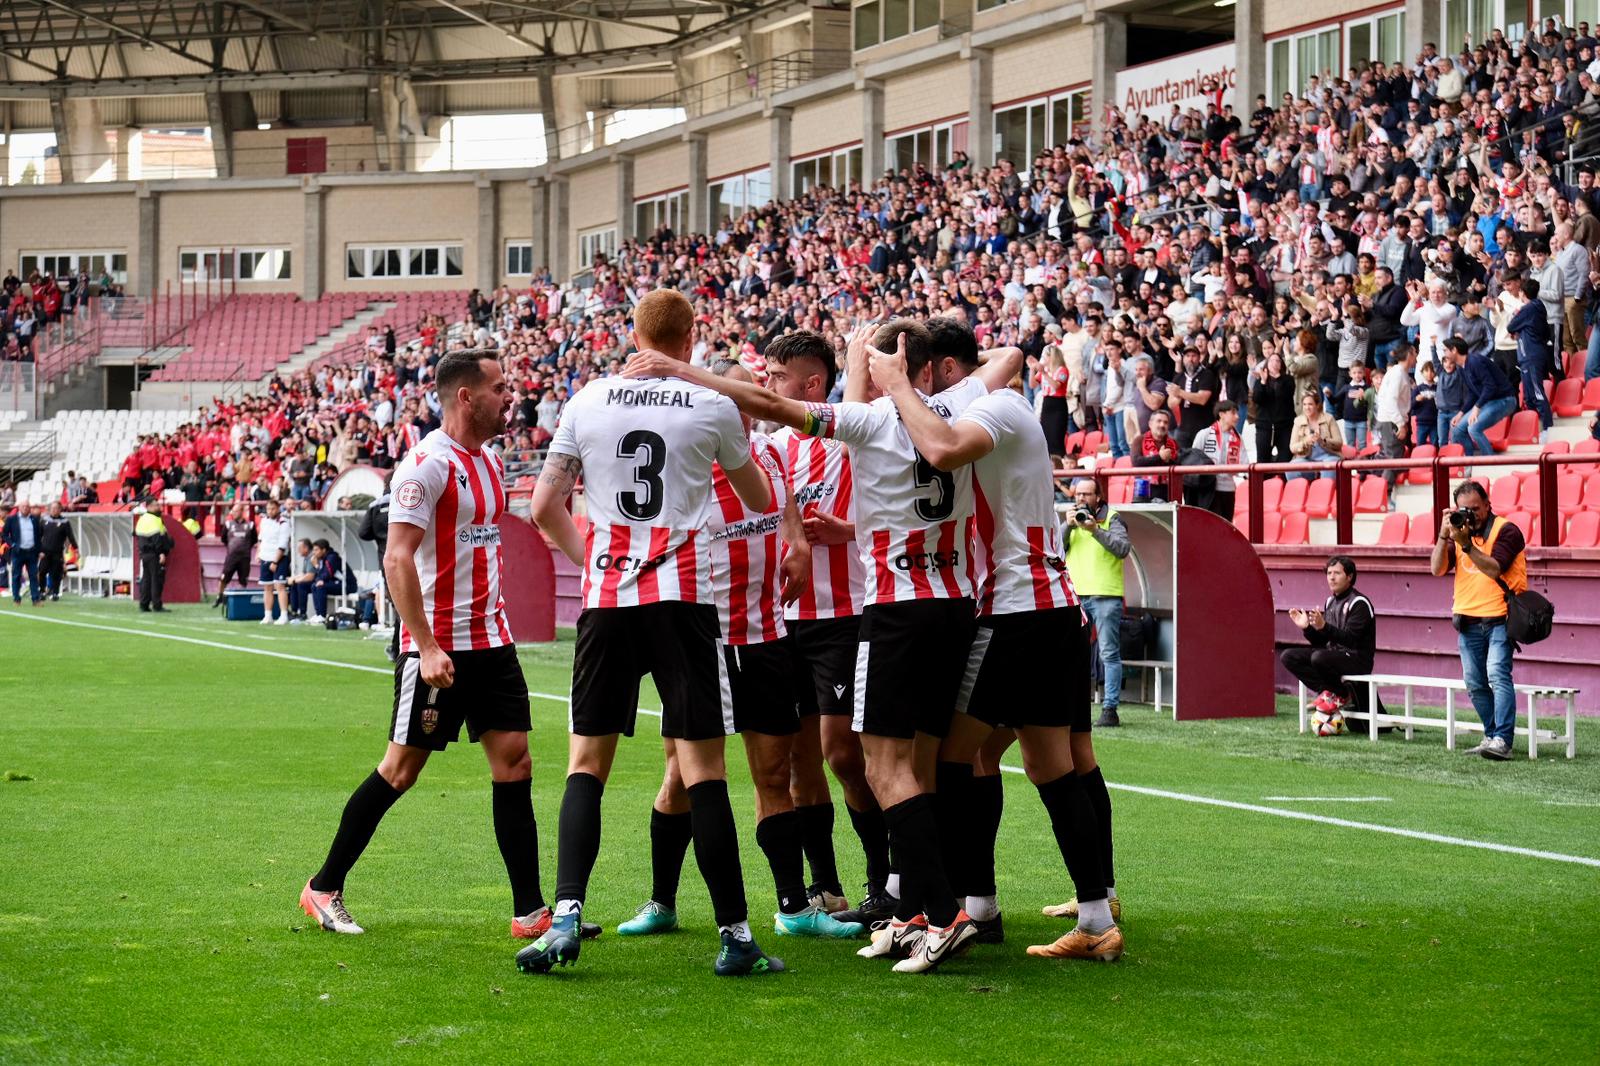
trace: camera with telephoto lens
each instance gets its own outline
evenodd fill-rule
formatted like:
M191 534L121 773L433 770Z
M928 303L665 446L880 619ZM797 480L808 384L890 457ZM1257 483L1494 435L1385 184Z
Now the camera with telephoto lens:
M1448 520L1452 527L1459 529L1470 529L1476 522L1476 513L1471 508L1458 508L1448 513Z
M1075 521L1080 524L1095 521L1095 517L1093 513L1087 509L1080 507L1075 514Z

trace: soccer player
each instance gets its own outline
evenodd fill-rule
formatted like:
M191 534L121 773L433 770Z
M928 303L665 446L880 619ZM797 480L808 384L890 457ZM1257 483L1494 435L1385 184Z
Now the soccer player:
M703 532L714 462L720 463L732 490L747 507L764 514L772 504L771 484L761 464L751 462L750 444L734 404L704 387L659 375L651 380L602 379L577 392L563 412L532 501L534 520L584 574L573 671L568 777L560 815L556 913L550 930L517 955L518 969L535 974L577 961L581 910L601 839L601 798L620 735L634 732L640 676L651 672L663 700L662 728L687 794L696 858L710 893L722 943L713 971L722 976L781 971L782 961L762 954L749 929L736 830L725 778L724 741L735 729L728 671L712 590L708 539ZM659 289L641 299L634 312L634 343L658 351L669 365L690 358L694 320L690 302L674 290ZM589 530L580 534L565 507L580 472L585 482Z
M801 819L805 851L812 870L811 898L841 921L868 925L891 918L897 903L897 876L891 873L887 826L867 778L860 737L851 729L855 667L865 575L855 541L853 470L847 448L837 440L807 436L784 426L773 434L803 520L811 558L812 579L800 597L783 608L800 674L801 729L795 741L791 788ZM765 352L769 388L782 397L804 403L824 403L834 387L836 372L833 348L819 333L798 329L774 340ZM855 909L846 909L833 846L834 809L823 768L824 759L840 784L851 823L866 859L866 895ZM864 347L871 330L862 328L851 341Z
M1016 389L1004 389L976 398L954 420L938 417L908 381L906 359L877 350L870 359L873 380L893 402L917 451L937 470L973 469L977 502L974 554L980 570L976 588L978 623L955 706L958 711L938 752L937 799L941 836L953 886L966 894L965 911L983 924L984 939L998 941L1004 935L995 901L993 849L1000 805L973 784L973 760L997 727L1013 728L1021 743L1026 771L1047 810L1058 846L1078 893L1078 926L1052 944L1027 948L1030 955L1113 960L1122 953L1122 936L1109 910L1094 811L1081 775L1097 774L1090 745L1088 629L1065 567L1046 440L1032 409ZM943 319L934 324L933 384L952 390L979 368L976 341L964 326ZM1059 695L1038 690L1042 663L1052 664L1048 676L1064 678ZM992 766L1009 740L989 752Z
M897 972L925 972L937 966L976 934L975 926L957 903L943 870L931 789L938 745L949 725L974 624L970 579L965 563L965 529L972 512L971 478L968 470L938 471L916 452L891 399L839 404L800 403L748 384L715 377L646 351L631 359L626 374L644 376L670 372L729 395L751 417L779 422L815 437L831 437L847 443L859 489L856 498L857 542L867 577L854 684L853 728L861 735L869 783L884 812L892 845L902 868L898 914L863 953L909 955L894 966ZM954 417L981 394L1010 380L1021 366L1021 352L1008 348L1002 356L946 393L921 398L943 417ZM928 329L918 321L898 318L880 327L872 342L879 348L899 346L915 382L926 392L932 381Z
M504 432L513 394L494 351L466 350L447 353L436 366L436 386L443 405L442 427L429 434L395 469L384 568L390 595L401 620L401 654L395 666L395 702L387 750L378 767L350 796L323 867L305 884L300 906L326 930L353 935L363 932L344 904L345 880L387 811L413 785L431 755L457 740L464 722L470 740L481 743L490 767L494 830L513 890L512 937L536 938L548 928L552 917L540 890L536 823L530 794L529 698L500 593L501 555L498 522L506 504L500 459L483 445Z
M805 883L801 817L791 797L791 760L794 738L800 729L793 656L780 602L797 598L810 578L811 558L775 444L758 433L751 438L752 459L766 471L774 495L766 512L751 511L739 498L719 464L713 467L712 504L704 534L710 540L713 590L723 636L735 726L743 739L755 790L756 838L772 870L780 910L773 917L777 934L846 939L864 932L863 924L838 922L812 900ZM671 742L667 742L667 770L651 815L652 895L634 918L618 926L620 935L641 935L669 931L677 927L675 900L683 859L691 838L689 808ZM741 381L754 380L738 362L725 359L713 364L712 373Z

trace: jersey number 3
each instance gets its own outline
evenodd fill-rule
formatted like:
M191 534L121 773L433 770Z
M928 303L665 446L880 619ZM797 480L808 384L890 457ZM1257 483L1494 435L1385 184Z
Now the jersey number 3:
M953 512L955 504L955 491L953 474L936 468L918 453L915 466L915 479L918 487L934 487L937 491L933 498L918 498L915 503L915 511L921 519L928 522L939 522L948 519Z
M651 521L659 515L663 507L664 487L661 475L667 460L667 446L659 434L646 430L635 430L623 435L616 450L618 458L638 462L633 471L634 482L644 489L617 492L617 508L629 518L638 521Z

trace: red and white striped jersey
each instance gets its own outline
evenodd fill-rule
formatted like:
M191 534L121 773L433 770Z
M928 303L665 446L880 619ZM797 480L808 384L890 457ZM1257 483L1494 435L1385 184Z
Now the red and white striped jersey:
M807 404L821 436L838 439L850 447L852 468L856 482L856 541L865 574L864 605L927 599L972 597L971 561L966 549L973 508L972 475L970 466L951 472L939 471L916 451L891 398L884 396L869 403ZM987 390L977 378L968 378L924 402L943 417L952 421Z
M785 553L780 528L789 493L778 450L769 437L752 433L751 454L768 474L774 500L765 512L751 512L738 497L719 463L713 467L712 502L705 531L711 546L712 583L725 645L753 645L778 640L787 633L779 603L779 566Z
M488 449L470 451L440 430L434 430L412 449L394 470L388 520L421 527L426 532L415 554L425 615L435 640L444 651L478 650L512 644L500 586L501 558L499 521L506 503L500 458ZM413 636L402 623L400 641L402 652L416 650Z
M855 522L853 471L848 449L838 441L805 436L785 426L771 437L781 454L797 508L804 518L820 511L848 522ZM803 595L783 609L785 620L829 619L860 614L865 577L860 554L854 542L812 546L812 580Z
M975 524L972 547L976 576L977 611L980 616L1007 614L1074 606L1079 603L1067 571L1059 521L1055 510L1051 460L1042 427L1028 402L1017 392L1006 388L973 401L956 421L974 423L986 430L995 443L994 449L974 464Z
M665 601L713 603L709 546L704 534L714 461L735 470L750 461L750 446L734 402L713 391L681 380L604 378L591 382L568 401L548 450L576 457L581 462L589 524L582 589L584 608L633 606Z

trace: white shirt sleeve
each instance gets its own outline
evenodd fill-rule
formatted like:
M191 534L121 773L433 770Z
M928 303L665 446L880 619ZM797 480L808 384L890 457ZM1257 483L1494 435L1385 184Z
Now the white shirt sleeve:
M1014 403L1008 402L1004 392L983 395L971 403L957 418L955 422L970 422L985 430L996 445L1009 434L1020 432L1025 427L1019 424L1019 413L1025 409Z
M750 441L745 432L737 407L732 400L719 394L711 393L711 402L708 413L718 432L717 460L725 472L742 468L750 459Z
M565 406L560 414L555 432L547 447L549 453L568 455L581 458L576 436L575 424L578 408L582 405L577 402L578 397L574 396Z

